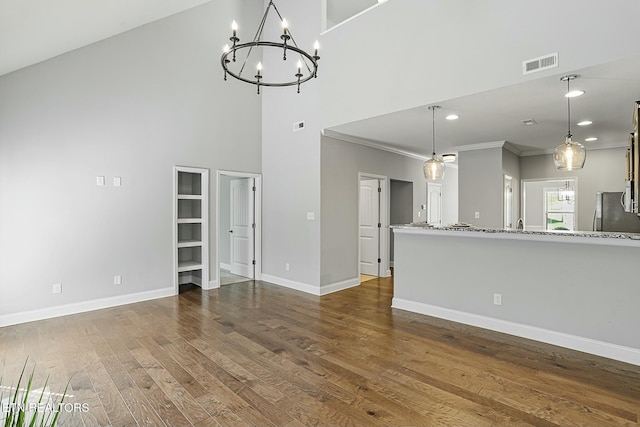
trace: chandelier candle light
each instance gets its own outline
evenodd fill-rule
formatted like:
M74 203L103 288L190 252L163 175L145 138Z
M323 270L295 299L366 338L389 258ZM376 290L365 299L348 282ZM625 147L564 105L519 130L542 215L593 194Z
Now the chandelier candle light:
M571 129L570 130L571 118L570 101L571 97L582 95L585 92L572 93L570 90L570 81L575 79L579 76L573 74L562 76L561 81L567 81L567 100L568 122L568 131L565 142L556 148L554 154L554 164L558 170L567 171L582 169L586 159L586 152L585 147L581 144L572 140Z
M300 85L317 76L319 55L319 43L315 41L313 55L299 48L292 34L286 19L282 17L274 2L270 1L259 25L253 41L245 43L239 43L238 30L238 25L234 19L232 26L231 46L225 44L221 60L221 64L224 71L224 81L229 76L244 82L256 85L258 95L262 86L278 87L291 86L297 86L297 92L300 93ZM254 48L261 48L282 49L282 55L283 61L287 61L287 53L293 52L299 56L297 63L292 69L292 74L295 79L280 81L271 80L263 71L262 63L258 62L256 75L251 79L243 76L242 74ZM275 11L282 24L281 42L266 41L262 40L262 35L271 7ZM235 63L241 52L246 54L239 69L230 69L231 63Z
M424 163L423 170L425 178L429 181L437 181L442 179L444 175L444 171L445 167L443 161L437 157L436 153L435 144L435 110L441 108L440 106L431 106L427 108L432 111L432 157Z

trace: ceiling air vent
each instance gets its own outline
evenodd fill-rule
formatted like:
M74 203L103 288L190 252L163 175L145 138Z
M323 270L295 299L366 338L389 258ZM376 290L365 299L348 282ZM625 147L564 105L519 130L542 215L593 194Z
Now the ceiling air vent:
M522 65L523 69L523 75L524 75L544 70L546 69L558 67L558 52L546 55L536 58L524 61L523 61Z

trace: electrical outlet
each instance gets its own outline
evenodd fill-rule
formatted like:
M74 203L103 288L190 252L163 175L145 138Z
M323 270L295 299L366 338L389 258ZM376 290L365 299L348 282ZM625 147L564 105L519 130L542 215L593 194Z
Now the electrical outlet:
M290 270L290 265L291 264L287 263L285 265L285 270L288 271Z
M55 283L54 285L53 283L52 292L54 294L61 294L62 292L61 283Z
M418 211L417 214L418 217L421 217L421 211Z
M494 293L494 305L502 306L502 298L501 294Z
M114 285L121 285L122 281L122 277L120 275L116 275L115 277L114 275L113 281Z
M480 212L475 212L475 219L479 219L480 217Z

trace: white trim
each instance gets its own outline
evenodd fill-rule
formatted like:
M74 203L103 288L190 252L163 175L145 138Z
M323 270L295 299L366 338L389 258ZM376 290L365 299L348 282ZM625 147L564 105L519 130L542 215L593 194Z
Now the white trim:
M384 0L379 2L356 14L336 24L329 28L326 28L328 23L327 16L327 12L326 1L323 1L324 5L324 18L321 22L323 30L320 35L324 35L331 31L368 12L376 8L388 0Z
M389 242L391 238L390 234L391 232L389 221L390 215L390 180L387 176L365 173L367 172L358 172L358 198L357 202L358 210L358 216L357 220L358 226L358 263L357 268L358 274L361 274L360 255L360 218L359 214L360 210L360 182L364 179L375 179L379 180L381 189L380 198L380 222L382 226L380 234L380 251L379 255L381 260L379 271L380 271L380 277L391 277L389 265Z
M209 287L205 289L207 290L216 289L220 288L219 280L217 279L215 280L209 281Z
M303 292L314 295L319 296L321 295L321 291L319 287L303 283L266 274L262 273L262 281L268 282L274 284Z
M383 143L369 140L325 129L321 133L326 137L346 142L349 142L368 147L412 158L423 161L427 161L430 157L425 156L386 145Z
M223 269L230 272L231 268L230 264L220 262L219 267L221 269Z
M640 349L633 348L582 337L531 326L445 308L398 298L392 298L392 308L409 311L495 331L580 351L640 366Z
M199 174L201 175L201 216L202 220L201 225L201 262L202 266L201 271L202 279L198 284L202 289L202 282L207 283L210 277L209 236L209 169L203 168L181 166L175 165L173 169L173 253L174 279L175 295L179 294L180 278L180 273L178 267L179 262L178 233L178 190L179 182L178 177L180 172Z
M455 149L459 152L479 150L485 149L496 148L502 148L506 143L506 141L494 141L490 142L486 142L480 143L455 146Z
M165 288L131 294L109 297L41 309L0 316L0 327L64 316L107 308L150 300L168 297L176 295L174 286L170 286Z
M320 295L325 295L336 292L344 290L350 288L355 287L360 285L360 280L358 276L354 278L330 284L322 285L320 289Z
M262 273L262 175L257 173L223 170L217 170L216 175L216 214L215 225L216 229L214 265L216 268L216 273L217 279L213 282L218 282L218 285L214 288L219 288L219 270L224 265L219 261L220 247L220 186L221 176L248 178L254 179L256 190L254 207L256 228L254 246L255 244L255 257L254 280L261 280L263 276ZM230 265L224 264L226 270L230 271Z

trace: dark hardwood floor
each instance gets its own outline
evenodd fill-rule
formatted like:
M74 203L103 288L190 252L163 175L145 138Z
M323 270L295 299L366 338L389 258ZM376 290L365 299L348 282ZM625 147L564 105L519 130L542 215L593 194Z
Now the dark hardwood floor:
M65 411L60 426L384 426L556 426L637 426L640 413L640 367L390 308L393 282L389 279L374 279L357 287L319 298L262 282L245 282L210 291L191 289L178 296L0 329L0 371L4 385L14 383L27 356L29 367L35 365L34 386L42 385L49 374L51 389L60 392L71 377L68 403L86 404L88 411Z

